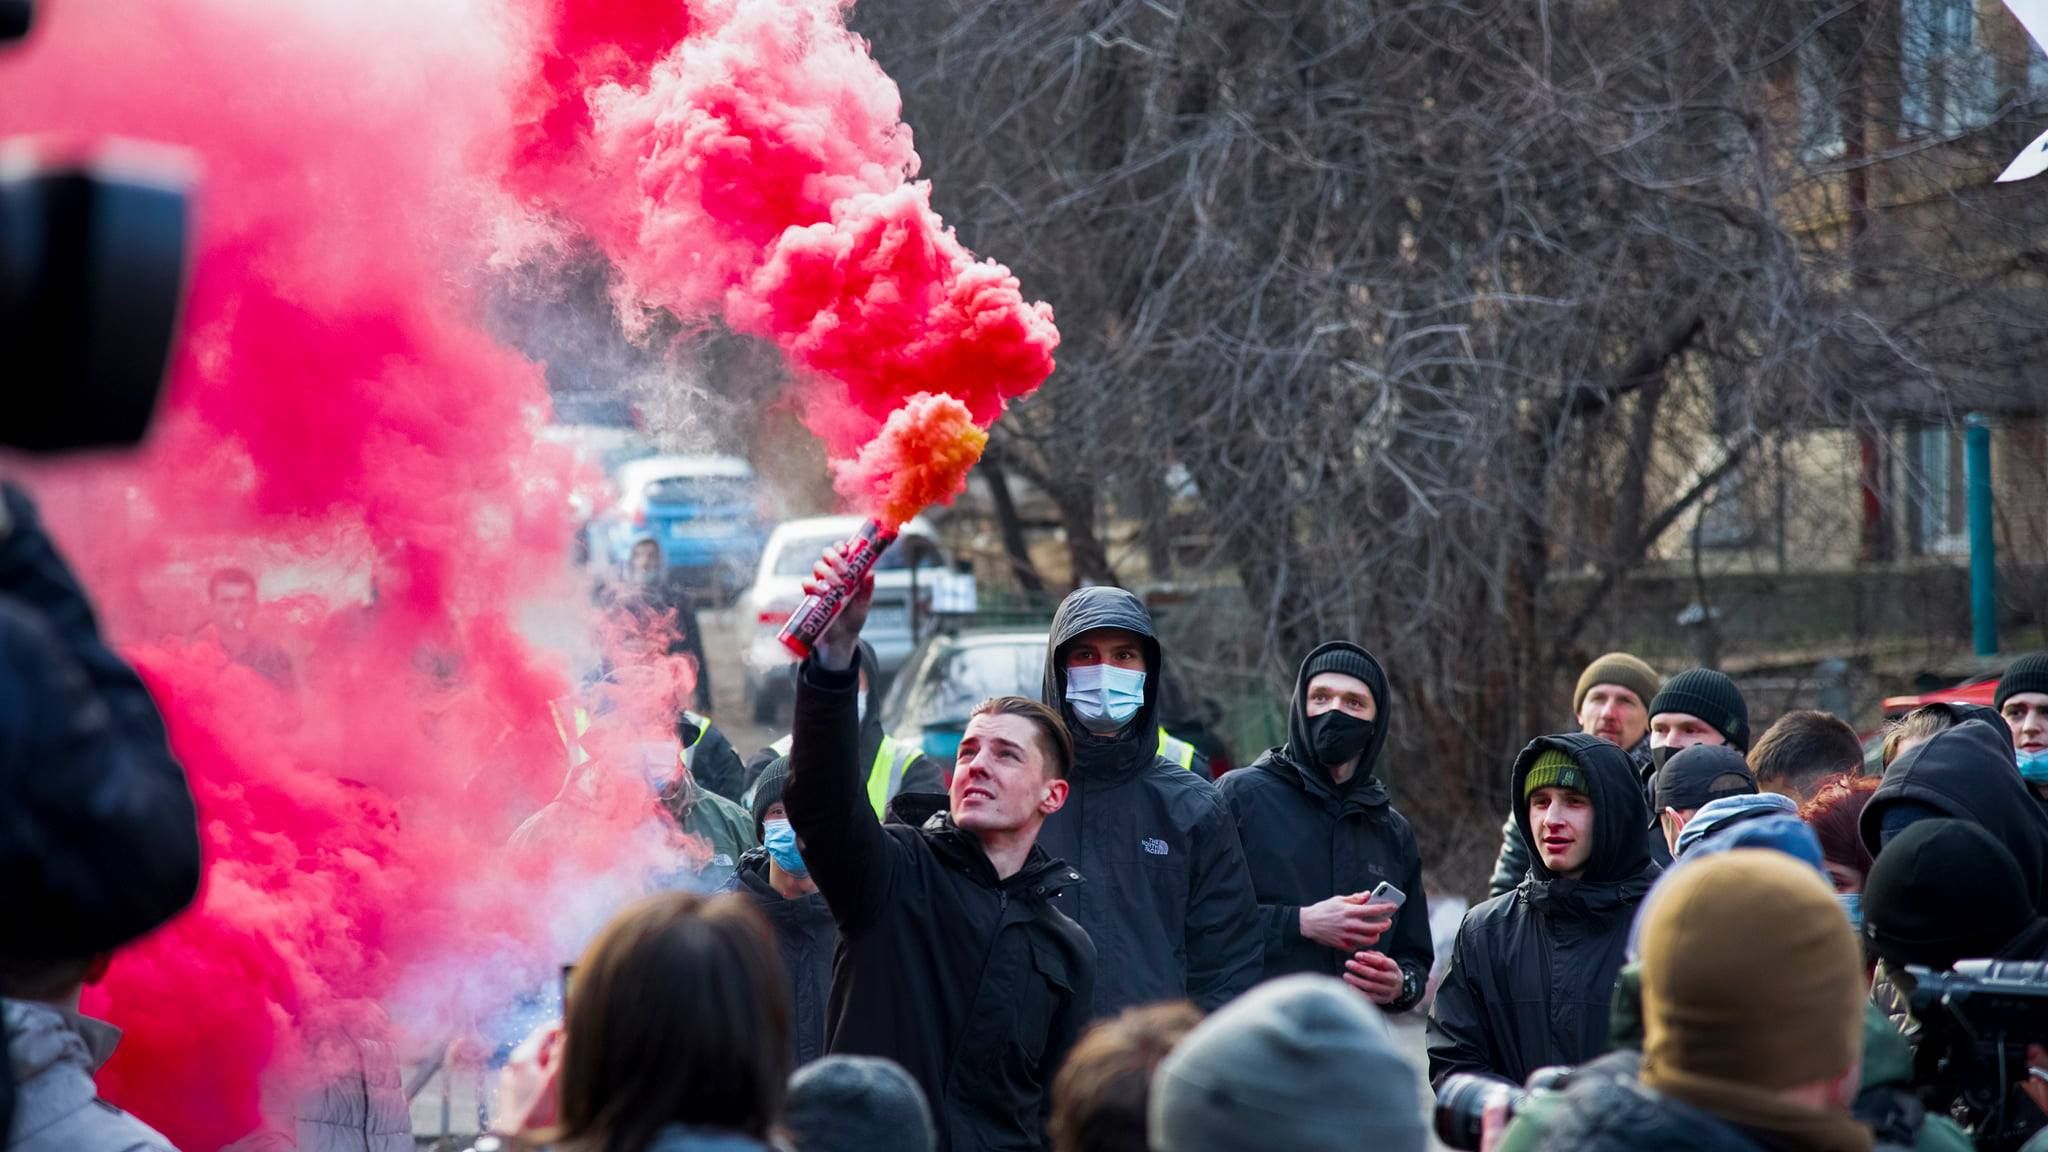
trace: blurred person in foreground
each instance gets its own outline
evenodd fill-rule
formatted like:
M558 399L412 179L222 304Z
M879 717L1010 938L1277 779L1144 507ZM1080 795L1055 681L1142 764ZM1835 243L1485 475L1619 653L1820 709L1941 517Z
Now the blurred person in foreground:
M1423 997L1434 958L1419 850L1413 831L1376 773L1392 714L1386 676L1375 656L1355 644L1336 640L1320 645L1302 662L1293 694L1286 745L1265 751L1248 769L1227 773L1216 785L1236 821L1258 906L1266 978L1306 971L1342 977L1387 1011L1411 1010ZM1381 882L1399 888L1406 902L1370 901Z
M1189 1002L1179 1001L1128 1009L1116 1017L1093 1025L1073 1050L1054 1083L1050 1135L1052 1152L1147 1152L1147 1114L1153 1075L1160 1063L1203 1019L1202 1013Z
M911 1076L894 1062L872 1057L829 1056L800 1068L791 1080L782 1129L799 1152L934 1152L936 1136L926 1097Z
M1607 1047L1610 1000L1637 908L1660 873L1647 848L1648 810L1635 767L1620 747L1594 737L1573 733L1536 738L1518 756L1512 778L1524 834L1537 853L1528 875L1518 889L1480 904L1466 915L1428 1020L1428 1067L1433 1087L1455 1072L1477 1074L1517 1085L1541 1067L1575 1064L1600 1054Z
M1149 1149L1157 1152L1424 1152L1429 1140L1420 1077L1383 1013L1346 985L1325 975L1299 974L1264 983L1199 1024L1159 1065L1152 1078L1148 1123Z
M1058 893L1083 883L1079 874L1038 845L1040 831L1067 800L1074 745L1058 715L1039 702L1014 696L986 701L975 709L962 736L945 807L932 796L897 796L888 824L879 822L866 794L858 740L859 634L874 596L872 579L862 584L798 670L785 808L811 874L841 930L830 1000L831 1052L887 1057L911 1072L932 1105L941 1151L1033 1152L1042 1148L1052 1080L1086 1020L1093 993L1097 953L1087 934L1053 904ZM816 593L846 581L846 567L836 546L826 551L805 590Z
M103 641L85 593L46 537L31 501L15 487L0 491L0 876L0 925L0 1007L9 1067L0 1080L0 1127L15 1150L86 1152L168 1148L160 1136L97 1097L92 1077L118 1044L118 1030L78 1013L79 989L104 968L106 955L166 922L195 898L201 874L200 843L194 805L183 771L169 750L162 720L142 680Z
M479 1140L475 1150L545 1147L578 1152L770 1152L772 1132L780 1120L790 1068L790 1007L772 934L752 905L736 893L709 898L674 891L645 899L615 916L576 964L564 1021L530 1036L504 1072L493 1117L498 1133Z
M1573 1072L1563 1092L1531 1098L1497 1145L1504 1152L1864 1152L1878 1146L1871 1130L1850 1113L1861 1079L1863 1008L1860 952L1843 913L1814 868L1774 851L1743 849L1683 861L1644 906L1641 970L1642 1051L1620 1050Z

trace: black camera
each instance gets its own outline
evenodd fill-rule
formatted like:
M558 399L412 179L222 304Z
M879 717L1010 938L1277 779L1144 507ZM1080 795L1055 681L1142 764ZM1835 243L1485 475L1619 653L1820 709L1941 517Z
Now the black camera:
M2003 1152L2021 1147L2047 1121L2017 1089L2028 1075L2026 1051L2029 1044L2048 1044L2048 962L2009 962L1968 959L1941 973L1917 966L1905 969L1915 983L1908 1001L1924 1032L1916 1058L1916 1083L1928 1108L1950 1115L1972 1132L1977 1147L1985 1152Z
M0 141L0 345L7 366L0 388L7 415L0 423L0 443L29 452L52 452L133 445L143 437L153 416L178 322L186 275L190 216L188 204L189 166L165 151L115 143L100 146L88 155L45 159L29 140ZM0 45L27 37L33 22L33 0L0 0Z
M1524 1087L1519 1088L1492 1077L1467 1072L1446 1076L1437 1093L1433 1120L1436 1138L1448 1148L1468 1152L1475 1152L1481 1147L1483 1117L1487 1108L1497 1100L1505 1100L1510 1119L1534 1093L1561 1091L1569 1084L1571 1068L1553 1066L1539 1069L1532 1073Z

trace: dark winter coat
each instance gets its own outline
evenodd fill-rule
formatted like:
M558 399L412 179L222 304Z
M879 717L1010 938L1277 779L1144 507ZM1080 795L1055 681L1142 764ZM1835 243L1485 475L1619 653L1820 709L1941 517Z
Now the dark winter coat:
M878 677L871 674L859 730L859 761L865 771L871 770L886 734L881 717L882 692ZM896 793L944 793L947 789L951 766L944 768L920 751L906 769ZM776 760L788 756L789 738L785 737L761 749L745 763L745 775L749 791ZM862 666L872 668L879 667L878 657L866 641L860 641ZM751 797L741 799L751 807Z
M1297 675L1286 746L1266 751L1251 767L1226 774L1216 785L1235 819L1252 880L1264 946L1263 979L1305 971L1340 977L1351 954L1307 939L1300 931L1301 908L1338 895L1367 892L1383 881L1394 883L1408 897L1377 949L1394 959L1409 974L1411 991L1385 1007L1391 1012L1411 1009L1425 989L1434 956L1417 842L1406 819L1390 804L1387 789L1375 773L1386 738L1392 710L1385 677L1371 653L1342 642L1319 646L1301 668L1332 647L1350 649L1365 657L1376 674L1368 680L1378 709L1375 731L1352 777L1340 787L1315 760L1307 724L1306 676Z
M1527 875L1531 855L1512 811L1503 821L1501 846L1489 885L1489 897L1498 896L1516 888ZM1628 753L1642 783L1645 803L1654 809L1655 768L1649 739L1646 734ZM1652 859L1661 868L1669 868L1673 859L1660 827L1654 823L1646 830L1646 843Z
M1625 960L1626 943L1635 913L1660 871L1648 854L1642 833L1648 818L1639 780L1626 752L1592 735L1569 734L1538 738L1517 758L1513 776L1516 797L1537 757L1546 748L1562 749L1589 773L1594 811L1594 846L1583 876L1576 881L1557 877L1537 858L1518 889L1473 908L1464 919L1428 1023L1429 1074L1434 1086L1454 1072L1482 1073L1520 1084L1538 1067L1579 1064L1607 1050L1611 991ZM1517 818L1526 839L1530 832L1527 806L1517 803Z
M691 774L702 787L739 805L753 779L727 737L705 717L693 712L685 712L678 718L677 731L687 753Z
M873 1055L897 1061L918 1081L933 1109L941 1152L1020 1152L1041 1149L1051 1081L1084 1024L1093 988L1096 952L1085 933L1053 905L1053 897L1082 883L1079 873L1035 846L1019 873L999 879L978 838L956 827L941 809L918 825L878 822L866 797L856 753L856 674L825 669L812 661L799 668L790 773L782 799L812 872L842 933L828 1005L828 1048L834 1053ZM937 803L938 797L898 796L891 814L916 818L915 802Z
M1973 719L1941 733L1895 760L1863 811L1859 824L1863 840L1873 855L1878 853L1885 810L1902 801L1929 805L1944 815L1978 824L2005 845L2020 865L2037 910L2048 913L2048 820L2018 774L2006 729Z
M1078 748L1068 800L1044 825L1039 842L1050 854L1073 861L1091 882L1062 896L1059 906L1088 932L1104 962L1098 971L1091 1017L1104 1018L1132 1006L1185 998L1210 1011L1257 983L1264 958L1256 904L1234 820L1210 781L1158 756L1158 692L1164 662L1149 617L1134 596L1119 588L1087 588L1069 596L1056 614L1049 639L1042 700L1065 716ZM1064 649L1081 634L1099 628L1119 628L1144 637L1147 669L1144 703L1134 720L1116 737L1096 737L1075 719L1065 703Z
M85 593L45 535L33 505L20 490L7 487L0 533L0 876L0 922L21 928L7 935L17 959L69 960L106 953L164 923L194 898L200 877L200 846L194 801L152 698L137 674L102 639Z
M799 1067L825 1055L827 1008L834 954L839 942L839 931L822 894L816 892L793 899L784 897L770 883L769 858L764 850L756 849L743 855L731 886L749 895L774 928L792 996L795 1064Z

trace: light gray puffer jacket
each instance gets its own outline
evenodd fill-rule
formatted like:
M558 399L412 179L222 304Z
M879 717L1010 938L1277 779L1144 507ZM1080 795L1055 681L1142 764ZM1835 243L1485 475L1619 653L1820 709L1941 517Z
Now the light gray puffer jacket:
M93 1075L111 1057L121 1038L118 1028L47 1003L3 1000L8 1055L16 1093L14 1122L4 1144L8 1152L177 1152L159 1132L98 1097Z

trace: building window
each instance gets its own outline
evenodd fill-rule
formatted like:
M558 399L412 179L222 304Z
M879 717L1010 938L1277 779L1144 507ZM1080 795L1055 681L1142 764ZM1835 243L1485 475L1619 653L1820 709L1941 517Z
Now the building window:
M1797 91L1801 153L1809 160L1838 159L1845 152L1840 102L1841 96L1839 80L1826 44L1817 33L1801 43L1797 56Z
M1754 489L1743 469L1739 467L1725 474L1705 498L1697 529L1697 542L1701 548L1744 548L1755 542L1759 534Z
M1908 430L1906 453L1909 538L1912 554L1926 556L1958 555L1968 552L1962 433L1945 425Z
M1986 124L1994 111L1995 81L1993 62L1978 36L1976 0L1901 0L1902 127L1909 135L1917 130L1950 136Z

